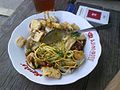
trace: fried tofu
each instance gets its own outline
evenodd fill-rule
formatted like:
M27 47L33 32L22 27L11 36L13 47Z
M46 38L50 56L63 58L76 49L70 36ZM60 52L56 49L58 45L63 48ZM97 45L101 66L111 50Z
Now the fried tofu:
M32 19L31 24L30 26L31 30L39 30L41 28L41 24L39 20L33 20Z
M41 69L43 73L43 75L51 78L59 79L61 77L61 73L60 73L59 69L56 69L52 67L42 67Z
M60 29L63 27L58 23L53 22L52 25L53 28Z
M34 36L32 38L33 41L38 42L39 42L42 37L44 34L44 32L40 31L39 32L35 32Z
M25 44L26 43L26 39L22 36L19 36L16 41L17 46L22 48Z
M46 26L47 22L44 20L40 20L41 26L44 27Z

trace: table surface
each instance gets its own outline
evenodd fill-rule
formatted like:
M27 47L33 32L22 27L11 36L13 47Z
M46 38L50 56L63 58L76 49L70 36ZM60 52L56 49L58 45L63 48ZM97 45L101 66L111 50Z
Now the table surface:
M109 10L111 13L110 20L111 26L107 28L104 30L99 31L100 39L102 46L102 53L98 64L94 70L87 76L81 79L74 83L68 85L56 86L48 86L37 84L29 80L22 75L19 74L13 67L10 59L8 55L7 48L8 42L12 33L16 26L20 24L23 20L31 15L35 14L35 8L33 3L32 0L24 0L24 1L17 9L14 13L0 28L0 90L27 90L25 89L32 90L104 90L104 89L108 83L114 76L118 71L120 68L120 38L120 12ZM56 0L55 6L56 10L64 10L68 0Z

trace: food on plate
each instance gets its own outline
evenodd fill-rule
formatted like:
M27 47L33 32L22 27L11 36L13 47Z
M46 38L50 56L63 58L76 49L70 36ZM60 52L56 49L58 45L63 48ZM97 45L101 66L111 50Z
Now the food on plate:
M30 28L29 32L30 32L29 38L25 39L21 36L17 39L17 42L16 42L19 47L23 47L25 44L25 49L26 61L29 66L34 69L38 69L40 68L43 73L44 76L51 78L59 79L63 75L65 75L71 73L76 69L84 62L85 58L84 51L84 47L86 42L86 38L84 34L76 32L76 30L80 30L79 26L78 26L74 23L63 22L61 23L55 16L45 15L46 16L42 19L38 19L32 20L29 26ZM65 32L64 36L59 41L50 43L50 44L43 42L43 40L50 31L52 31L53 30L64 30ZM57 38L57 35L53 35L54 36L50 38L52 39ZM58 32L57 34L59 34Z
M60 70L58 69L56 69L52 67L42 67L41 70L43 71L43 75L51 78L59 79L61 76Z
M31 30L39 30L41 27L41 23L37 20L32 20L31 23L30 28L31 26Z
M33 41L38 42L39 42L42 37L44 34L44 32L42 31L36 31L31 33L31 37L30 37Z
M16 41L17 46L19 47L23 47L25 45L26 41L26 40L23 36L19 36Z

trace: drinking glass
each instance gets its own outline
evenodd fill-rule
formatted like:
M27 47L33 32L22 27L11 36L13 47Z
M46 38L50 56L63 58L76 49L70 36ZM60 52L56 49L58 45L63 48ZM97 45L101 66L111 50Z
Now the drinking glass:
M33 0L35 5L36 9L37 12L48 11L55 9L54 8L54 4L55 0Z

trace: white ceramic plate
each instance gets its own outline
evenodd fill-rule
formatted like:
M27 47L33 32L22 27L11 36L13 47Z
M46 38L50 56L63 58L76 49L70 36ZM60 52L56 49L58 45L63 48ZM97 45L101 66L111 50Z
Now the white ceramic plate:
M72 83L86 76L94 69L98 62L99 56L100 58L101 50L101 46L98 33L97 34L96 30L84 33L87 39L87 40L84 51L85 53L86 59L84 63L76 70L71 74L64 76L63 75L61 79L54 79L46 78L43 76L39 76L39 74L37 74L42 72L39 70L35 70L35 71L31 69L24 65L20 65L22 64L26 64L25 60L25 56L24 49L16 46L16 41L17 37L21 35L26 38L28 37L29 33L29 23L30 25L31 20L35 19L44 18L44 14L42 13L38 14L36 14L31 16L24 20L21 24L16 27L12 34L8 44L8 50L9 56L15 69L21 74L23 75L30 80L37 83L47 85L63 85ZM86 20L79 16L77 16L71 13L64 11L53 11L55 12L50 12L50 15L54 15L61 21L59 22L64 22L66 21L70 23L75 23L82 29L83 29L87 28L92 27Z

